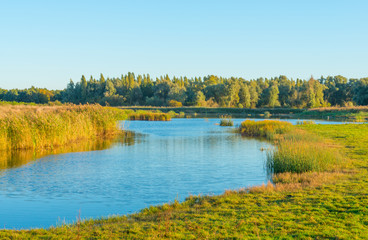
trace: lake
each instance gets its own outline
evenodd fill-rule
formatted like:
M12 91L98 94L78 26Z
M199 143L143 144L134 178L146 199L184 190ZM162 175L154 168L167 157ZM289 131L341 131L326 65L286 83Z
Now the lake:
M268 178L264 165L267 152L260 149L268 149L272 147L269 143L254 139L244 138L230 131L234 128L217 126L221 119L175 119L166 122L127 121L121 123L122 127L136 134L130 141L119 141L108 145L107 149L76 152L50 155L20 164L10 164L17 159L10 159L7 167L0 169L0 227L19 229L25 228L48 227L76 221L79 216L83 219L105 217L117 214L128 214L136 212L143 208L176 200L182 201L190 195L220 194L229 189L234 189L266 183ZM234 119L234 124L239 124L245 119ZM319 123L328 124L337 122L315 121ZM295 124L297 120L286 120Z

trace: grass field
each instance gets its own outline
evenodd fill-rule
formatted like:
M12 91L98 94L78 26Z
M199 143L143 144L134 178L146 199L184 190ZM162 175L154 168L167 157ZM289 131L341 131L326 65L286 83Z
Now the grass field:
M112 217L104 219L87 220L68 225L47 229L38 229L17 231L11 230L1 230L0 238L17 239L110 239L118 238L135 239L250 239L368 239L368 158L368 125L320 125L308 124L295 127L297 131L302 131L310 134L309 138L323 139L330 148L337 149L344 157L344 162L329 170L316 172L292 173L286 172L275 175L273 179L274 183L240 190L227 190L224 194L217 196L192 196L182 203L175 202L145 209L134 215Z

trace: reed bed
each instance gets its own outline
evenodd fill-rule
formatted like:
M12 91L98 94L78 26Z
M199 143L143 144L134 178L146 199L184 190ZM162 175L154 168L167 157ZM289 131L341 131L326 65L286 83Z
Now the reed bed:
M142 111L138 111L130 114L129 115L129 119L132 120L152 121L170 121L171 119L171 115L167 113L155 112Z
M240 128L239 126L239 131L242 135L252 137L268 137L266 138L271 139L273 138L275 134L283 134L290 131L292 128L292 124L288 122L281 121L271 120L258 121L258 122L251 120L244 120L246 121L242 122Z
M334 149L320 143L316 142L304 141L282 140L277 143L277 149L271 152L268 152L267 159L267 168L273 173L277 173L290 172L294 173L315 172L322 172L328 170L332 168L341 161L341 155L337 153Z
M29 149L52 148L65 145L85 139L91 139L108 135L116 134L119 130L117 124L117 120L127 119L127 112L117 109L98 106L100 105L78 105L50 106L8 106L0 106L0 150L21 149Z
M290 123L281 121L274 121L266 120L258 122L247 120L240 125L239 131L242 135L260 137L265 137L275 142L275 148L267 153L267 160L266 165L269 172L274 174L288 172L295 173L316 172L320 172L328 170L336 166L342 162L342 157L337 148L326 143L326 140L321 138L316 135L308 133L300 129L293 127Z

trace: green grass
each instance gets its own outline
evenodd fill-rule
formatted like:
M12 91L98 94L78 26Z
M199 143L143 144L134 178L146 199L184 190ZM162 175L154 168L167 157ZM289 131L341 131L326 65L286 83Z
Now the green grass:
M271 120L258 121L246 120L239 126L239 131L243 136L264 137L274 142L275 146L274 150L268 151L266 167L270 173L281 173L285 172L298 173L310 172L311 171L319 172L336 167L341 162L343 158L336 147L326 144L324 139L308 133L299 129L287 122ZM309 125L314 123L308 121L299 122L299 125Z
M368 125L296 125L297 130L309 133L287 139L322 139L333 147L340 146L340 152L348 158L349 163L345 168L338 170L329 170L324 172L288 173L279 174L274 177L275 185L268 185L234 191L227 191L223 194L218 196L192 196L182 203L175 202L143 209L140 213L130 215L83 221L75 224L46 229L20 230L22 231L6 230L0 231L0 238L9 239L164 239L314 239L367 239L368 229Z
M354 107L330 107L311 109L304 110L303 112L294 114L295 117L306 118L320 118L333 120L331 119L337 119L351 121L355 121L362 122L368 120L368 107L366 106L356 106Z
M267 158L267 167L270 172L275 173L281 173L285 172L300 173L313 171L318 172L325 171L333 168L339 164L343 159L340 153L334 148L325 145L321 142L300 141L286 140L282 140L277 143L276 148L274 151L268 153Z
M282 134L287 132L291 130L292 128L292 124L288 122L282 121L269 120L259 121L258 122L251 120L244 120L246 121L242 122L239 128L239 132L244 136L253 137L265 137L271 139L273 138L275 134Z

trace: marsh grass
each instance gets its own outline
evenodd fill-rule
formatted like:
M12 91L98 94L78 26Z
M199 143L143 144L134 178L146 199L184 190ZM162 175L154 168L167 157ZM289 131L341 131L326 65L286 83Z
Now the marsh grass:
M348 116L353 119L354 122L366 122L368 119L368 112L366 112L360 111L360 112L353 114L349 114Z
M281 121L269 120L261 121L257 122L249 120L245 120L240 126L239 131L242 135L260 137L264 137L275 142L276 147L267 153L267 158L266 167L270 174L289 172L296 173L301 173L313 171L318 172L326 171L339 165L343 159L337 148L325 143L327 141L321 138L316 135L307 133L307 132L296 128L290 123ZM313 124L308 122L303 122L302 125L308 125Z
M232 120L230 115L221 115L220 117L221 119L219 125L222 126L234 126L234 124L233 120Z
M220 124L218 125L223 126L234 126L234 124L233 120L229 119L221 119Z
M117 120L127 119L127 113L119 109L104 107L97 105L77 105L55 106L26 106L20 105L8 106L0 106L0 150L38 149L45 148L52 148L69 144L78 141L86 139L91 139L113 135L119 132Z
M301 173L313 171L320 172L328 170L334 167L339 164L342 160L341 156L336 149L331 148L327 146L317 142L313 142L302 140L280 140L277 145L276 149L267 153L267 168L270 172L275 173L291 172L296 173Z
M129 114L129 119L131 120L135 120L152 121L170 121L172 116L172 115L168 113L156 112L143 111L139 110L140 111L134 112Z
M300 120L299 122L298 120L296 124L299 125L306 125L315 124L315 122L311 120Z
M258 122L251 120L246 120L241 123L241 124L239 128L239 132L244 136L253 137L265 137L269 139L273 139L276 134L283 134L290 131L292 128L292 124L288 122L281 121L271 120L258 121Z

